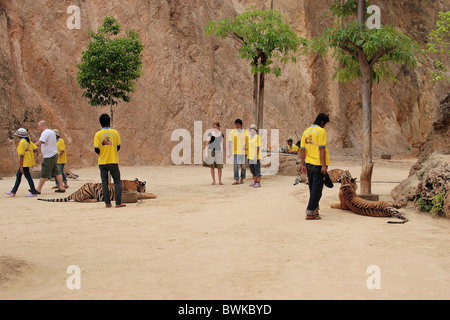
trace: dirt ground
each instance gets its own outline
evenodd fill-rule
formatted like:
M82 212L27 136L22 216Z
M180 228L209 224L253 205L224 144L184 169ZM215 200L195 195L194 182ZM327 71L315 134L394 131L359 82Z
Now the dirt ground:
M225 166L223 184L212 186L209 170L200 166L121 167L122 179L138 179L147 181L148 191L157 194L158 199L130 204L125 208L105 208L104 203L48 203L25 197L28 187L25 178L15 198L0 195L0 299L288 299L450 299L450 246L449 219L437 219L408 208L400 210L410 221L403 225L387 224L388 218L372 218L330 208L330 204L338 201L338 185L331 189L325 188L321 204L321 221L305 221L304 216L308 195L307 184L293 185L295 176L264 176L261 189L248 188L249 178L245 185L233 186L232 167ZM390 190L407 177L415 159L376 161L373 178L373 192L388 201ZM100 182L98 167L75 170L80 178L69 181L68 196L86 182ZM81 288L72 290L66 285L73 273L67 273L68 266L79 266ZM353 176L359 178L360 164L341 160L329 168L349 169ZM0 182L2 191L11 190L15 177L4 177ZM57 198L48 181L43 190L42 198ZM369 284L380 284L376 289ZM379 282L372 281L376 275Z

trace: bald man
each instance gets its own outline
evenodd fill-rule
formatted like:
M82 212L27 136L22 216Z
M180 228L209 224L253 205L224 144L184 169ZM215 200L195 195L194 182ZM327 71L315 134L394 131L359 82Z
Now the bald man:
M35 144L36 146L41 148L41 152L43 156L43 159L41 169L41 176L38 187L36 189L40 195L43 186L46 181L51 178L55 177L59 185L59 189L55 190L55 192L64 193L65 191L63 180L57 164L58 154L57 141L55 132L49 128L47 123L43 120L38 122L38 127L41 132L41 135L39 139Z

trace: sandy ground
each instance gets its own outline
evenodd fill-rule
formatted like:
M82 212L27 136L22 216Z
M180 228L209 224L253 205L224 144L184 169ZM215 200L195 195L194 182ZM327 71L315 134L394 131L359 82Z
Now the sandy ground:
M227 166L224 171L224 186L211 186L209 170L200 166L178 167L121 167L122 179L139 179L148 181L148 191L158 195L157 199L131 204L121 209L106 209L103 203L47 203L24 197L28 187L25 179L15 199L0 195L0 299L275 299L450 299L449 219L434 219L411 209L400 210L411 220L403 225L392 225L385 223L390 219L365 217L328 207L338 200L338 188L325 189L321 204L322 221L306 221L303 216L309 194L306 184L293 186L294 176L264 176L261 189L250 188L246 185L232 186L232 168ZM414 160L379 161L375 165L373 191L388 201L390 190L399 182L406 178ZM70 193L88 181L99 182L98 168L74 170L81 178L70 181ZM81 289L69 290L67 286L67 268L71 265L79 266L81 273ZM372 274L366 272L371 265L380 270L380 289L369 289L367 283ZM353 176L359 177L360 167L357 163L337 162L331 168L349 169ZM10 190L14 182L14 177L0 179L0 190ZM47 182L42 196L46 198L57 197Z

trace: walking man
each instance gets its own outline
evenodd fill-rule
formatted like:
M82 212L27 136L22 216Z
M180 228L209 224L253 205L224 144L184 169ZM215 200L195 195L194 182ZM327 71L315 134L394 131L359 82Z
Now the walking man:
M300 152L301 156L301 167L302 173L307 174L310 193L309 202L306 211L306 220L317 220L321 219L319 212L319 203L322 196L322 192L324 183L324 178L330 163L328 148L327 147L326 132L324 128L329 121L328 115L321 113L317 117L313 125L304 131L301 142L301 148Z
M106 114L102 114L99 119L102 129L95 134L94 141L94 149L98 156L98 162L102 184L103 197L107 208L112 207L108 186L108 172L110 173L114 181L115 189L115 198L116 208L125 207L126 205L122 203L122 190L119 166L118 163L118 152L120 149L121 142L119 133L115 130L110 128L110 116Z
M53 130L49 129L47 122L42 120L38 123L38 127L41 132L41 135L39 139L35 144L36 146L41 148L41 152L43 156L42 166L41 167L41 176L38 187L36 189L37 193L40 194L43 186L47 180L53 177L57 180L59 188L55 192L65 193L65 189L62 177L57 164L58 156L58 151L56 135Z

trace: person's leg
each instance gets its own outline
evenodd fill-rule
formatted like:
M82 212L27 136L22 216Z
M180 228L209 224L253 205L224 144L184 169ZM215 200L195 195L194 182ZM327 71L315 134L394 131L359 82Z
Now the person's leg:
M16 179L15 184L12 190L11 189L11 193L15 195L17 193L18 187L19 187L21 182L22 174L20 171L20 168L19 168L16 174Z
M323 185L323 176L320 170L320 166L307 165L308 175L308 182L310 185L310 196L306 212L307 217L312 218L310 217L316 216L316 211L318 208L320 200L322 195Z
M243 183L246 178L246 167L247 159L247 155L242 155L241 158L241 178L240 182Z
M254 186L256 182L256 178L255 174L254 165L253 163L249 163L249 167L251 174L252 172L253 178L253 183L248 186L254 187L252 186Z
M58 183L59 189L54 192L64 192L65 190L64 184L59 168L57 161L58 155L56 155L51 158L50 159L51 166L52 170L52 176L54 176Z
M110 172L112 177L114 181L115 189L115 199L116 207L123 207L127 205L123 204L122 203L122 188L121 181L120 172L118 164L114 164L110 165Z
M37 190L36 190L34 182L31 175L30 168L28 167L24 167L24 173L25 177L27 180L30 187L30 193L34 195L36 195L37 194Z
M238 155L235 154L234 157L234 162L233 166L234 172L234 178L235 182L233 184L239 183L239 173L238 169L239 171L238 159Z
M64 183L64 187L67 188L68 186L67 182L67 178L64 172L64 170L65 164L63 163L59 164L58 163L58 167L62 177L62 179Z
M224 184L222 182L222 168L218 168L218 175L219 185L220 185Z
M215 173L214 168L213 166L210 170L212 179L212 185L215 185Z
M108 171L109 171L106 165L99 165L100 174L102 185L103 198L105 203L107 207L111 207L111 202L108 187Z

